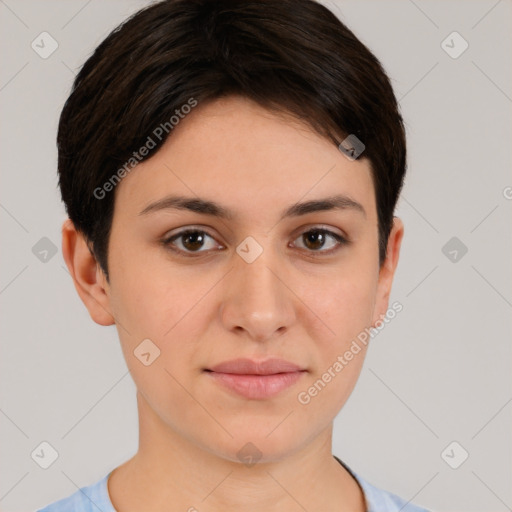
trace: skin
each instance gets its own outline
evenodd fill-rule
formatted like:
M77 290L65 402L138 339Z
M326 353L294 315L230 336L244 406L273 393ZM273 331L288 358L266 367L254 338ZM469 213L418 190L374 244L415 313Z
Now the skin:
M403 234L403 223L396 217L389 239L387 259L378 266L378 223L370 163L362 157L351 162L335 146L304 123L268 111L246 99L234 96L198 106L177 126L162 148L128 174L115 189L115 208L109 246L109 283L70 219L63 224L63 254L77 290L95 323L116 326L126 362L136 385L139 420L139 452L113 471L107 483L111 500L118 512L147 511L252 512L366 510L362 490L350 475L331 455L333 420L351 394L361 370L366 346L305 406L296 397L319 379L364 329L370 327L386 313ZM260 360L273 356L289 360L307 370L296 384L267 400L249 400L224 389L202 369L240 356ZM228 220L183 210L162 210L144 215L138 214L149 204L171 193L212 200L233 211L233 218ZM279 220L281 211L297 202L327 197L340 193L363 205L365 213L352 209L321 211ZM207 231L202 244L182 237L173 242L178 254L160 242L189 226ZM147 337L160 349L160 356L147 367L133 354L136 347ZM235 249L249 235L264 249L261 255L249 265ZM345 246L326 234L325 242L309 243L304 233L321 226L349 239ZM249 441L263 454L256 464L249 466L239 460L236 453Z

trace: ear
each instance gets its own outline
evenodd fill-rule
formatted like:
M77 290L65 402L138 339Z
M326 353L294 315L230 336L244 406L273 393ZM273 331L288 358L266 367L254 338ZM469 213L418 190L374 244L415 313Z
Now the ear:
M83 235L77 231L72 221L68 219L62 224L62 246L63 256L72 278L76 289L81 299L88 310L91 317L96 323L106 326L111 325L115 323L114 316L110 313L109 298L107 294L108 286L105 276L100 266L91 252Z
M398 263L400 250L404 232L403 222L398 217L394 217L393 222L393 226L388 239L386 259L381 266L379 273L376 298L372 322L372 326L385 315L388 308L390 294L395 271Z

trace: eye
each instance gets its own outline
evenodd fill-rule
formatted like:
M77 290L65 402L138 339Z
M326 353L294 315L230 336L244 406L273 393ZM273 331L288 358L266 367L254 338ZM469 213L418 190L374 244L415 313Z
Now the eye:
M162 242L164 246L177 252L183 252L188 254L205 252L210 249L215 248L216 244L210 245L210 247L206 246L205 250L198 250L205 247L205 240L208 239L215 240L207 232L199 229L191 229L189 228L164 239ZM179 244L175 242L179 240Z
M204 253L216 247L222 247L215 243L215 239L205 231L197 228L188 228L162 240L162 243L165 247L178 253L182 253L188 256L194 256L194 254ZM344 237L334 232L324 228L317 227L303 232L295 241L300 240L303 245L298 247L310 251L308 252L327 254L334 253L340 246L350 243ZM209 247L206 242L209 238L211 241ZM327 245L327 250L322 250ZM329 239L332 241L328 244Z
M339 247L348 243L346 239L340 235L327 229L319 228L314 228L302 233L296 240L300 240L303 241L303 248L307 249L313 252L325 253L329 254L336 251ZM334 241L329 244L328 250L318 250L324 248L329 238Z

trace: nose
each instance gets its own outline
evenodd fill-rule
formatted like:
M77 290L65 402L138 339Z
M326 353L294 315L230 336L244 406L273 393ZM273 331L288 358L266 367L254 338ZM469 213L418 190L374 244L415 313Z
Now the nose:
M234 255L234 266L225 279L221 309L221 319L225 328L231 332L236 332L256 341L262 342L281 335L287 331L296 319L296 311L294 304L295 297L287 281L287 276L279 256L271 255L271 250L267 248L257 259L250 263L247 262L237 254Z

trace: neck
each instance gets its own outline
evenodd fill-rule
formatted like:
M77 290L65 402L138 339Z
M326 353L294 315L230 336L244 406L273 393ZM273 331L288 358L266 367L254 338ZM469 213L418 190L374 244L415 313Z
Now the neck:
M350 474L332 457L332 424L306 445L286 456L271 460L264 458L252 465L242 463L238 460L230 460L193 443L184 433L178 432L165 423L154 413L141 394L137 393L139 416L139 449L136 455L112 472L108 485L111 500L117 512L128 512L132 510L144 510L148 512L179 511L196 512L268 512L305 509L309 512L333 510L365 511L364 498L360 487Z

